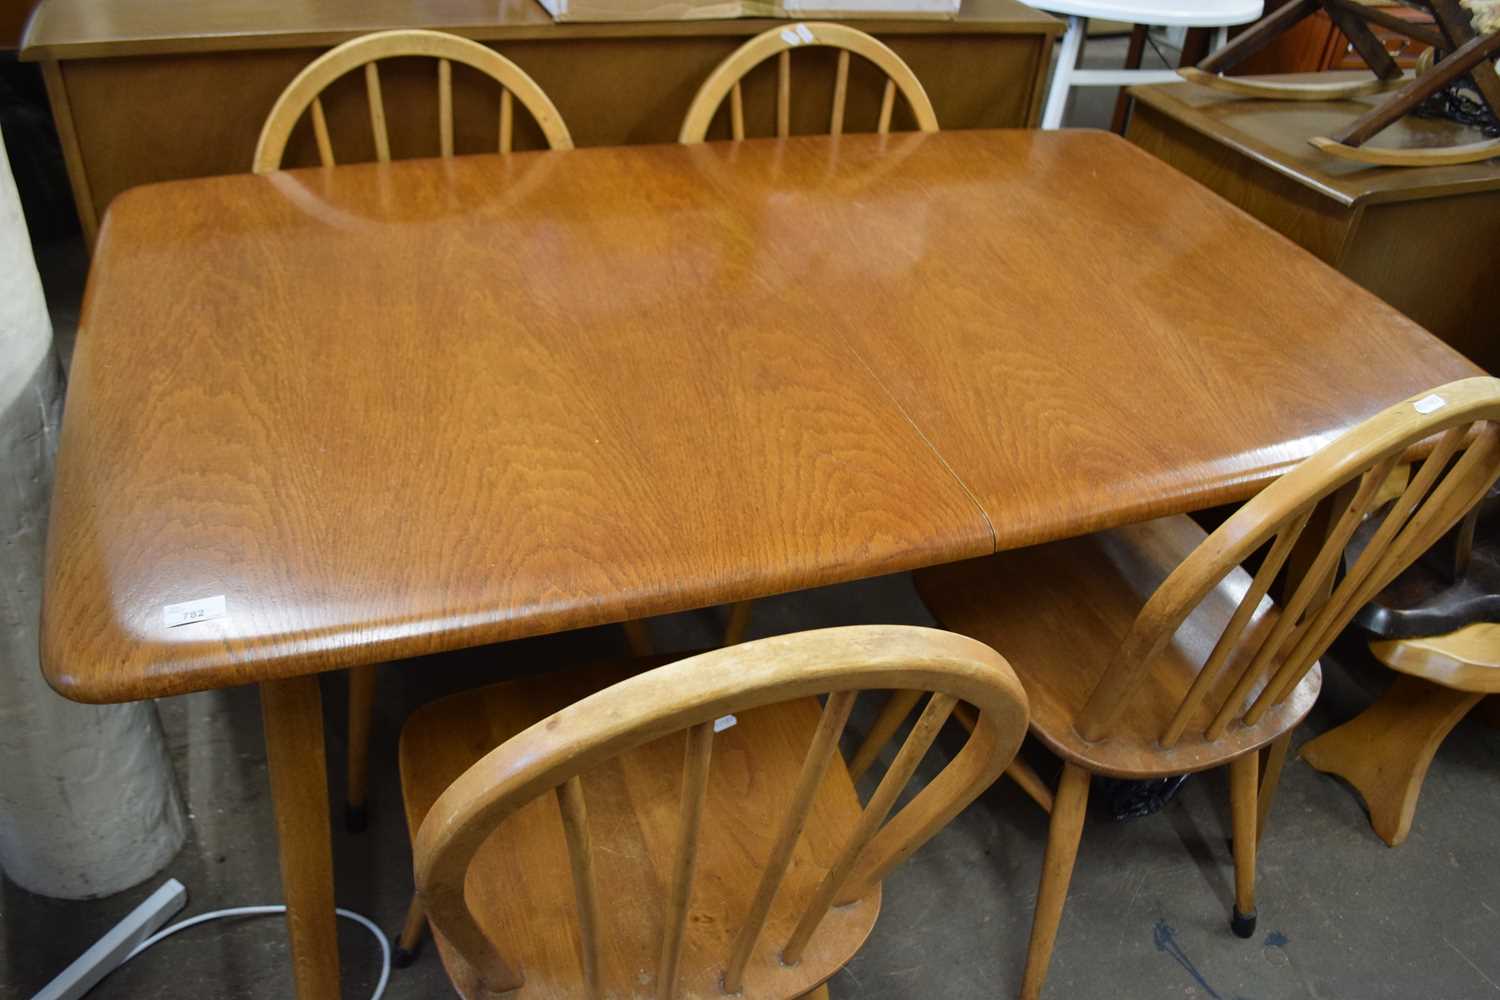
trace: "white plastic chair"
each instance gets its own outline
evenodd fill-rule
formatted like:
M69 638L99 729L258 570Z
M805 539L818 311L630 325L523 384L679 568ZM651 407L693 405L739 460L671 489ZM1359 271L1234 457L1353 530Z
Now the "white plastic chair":
M1077 66L1089 19L1096 18L1138 25L1217 29L1213 48L1218 48L1226 41L1228 27L1254 21L1262 17L1263 0L1023 0L1032 7L1067 18L1067 27L1043 114L1042 129L1060 128L1070 88L1074 86L1116 86L1176 82L1181 79L1174 70L1082 70Z

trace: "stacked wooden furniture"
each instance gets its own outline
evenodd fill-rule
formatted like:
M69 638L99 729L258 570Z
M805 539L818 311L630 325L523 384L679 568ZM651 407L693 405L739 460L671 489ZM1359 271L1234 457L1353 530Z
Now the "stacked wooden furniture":
M1392 92L1364 114L1327 133L1308 137L1323 154L1364 163L1397 166L1428 166L1476 162L1500 155L1500 138L1492 130L1500 127L1500 78L1492 64L1500 52L1500 25L1477 12L1471 16L1461 0L1407 0L1411 4L1431 14L1431 23L1396 18L1383 8L1351 0L1293 0L1255 24L1193 68L1180 71L1187 80L1230 93L1275 100L1327 100L1388 91ZM1320 9L1335 23L1373 75L1363 80L1286 81L1224 76ZM1491 130L1474 141L1473 135L1445 147L1394 146L1371 141L1429 101L1465 81L1472 90L1474 103ZM1434 58L1411 79L1373 29L1376 25L1428 46Z
M1307 143L1308 136L1331 131L1369 111L1381 99L1374 95L1332 101L1298 102L1251 99L1184 83L1134 88L1136 103L1127 133L1129 140L1199 182L1316 255L1491 371L1500 371L1500 299L1493 295L1495 234L1500 232L1500 167L1490 163L1420 168L1370 167L1328 157ZM1380 139L1398 145L1448 145L1462 140L1464 130L1453 123L1407 116ZM1329 325L1347 320L1336 307L1324 317ZM1326 73L1292 78L1312 82L1329 79Z
M154 0L43 0L26 33L21 58L42 63L82 223L91 242L106 205L123 190L149 182L239 172L250 162L263 114L292 79L329 47L371 31L427 27L464 35L497 49L533 78L554 101L579 147L674 141L695 91L708 74L747 39L788 22L762 19L570 24L556 24L536 0L338 0L309 4L244 4L232 0L166 5ZM854 21L882 39L922 79L939 120L948 128L1019 127L1035 122L1058 21L1015 0L968 0L955 20L893 18ZM436 155L437 131L427 67L389 71L384 80L395 156ZM494 91L455 82L454 111L458 135L494 128ZM821 74L791 115L793 133L826 131L832 72ZM350 132L368 113L359 96L326 107L330 128ZM851 92L849 115L874 118L880 97ZM287 150L290 165L318 162L310 135ZM772 105L758 101L756 84L751 132L768 133ZM517 132L516 148L537 148L543 138L528 127ZM351 159L372 159L368 146ZM897 127L911 127L899 109Z

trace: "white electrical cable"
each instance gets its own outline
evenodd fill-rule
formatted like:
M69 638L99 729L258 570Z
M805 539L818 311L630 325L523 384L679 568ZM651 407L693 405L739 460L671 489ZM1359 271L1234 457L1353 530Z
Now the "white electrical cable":
M127 954L120 964L122 965L162 940L178 932L202 923L219 919L284 914L286 909L285 905L266 905L237 907L204 913L171 925L148 937ZM391 974L391 951L388 939L375 923L363 915L341 908L336 908L337 915L361 924L375 936L380 945L382 953L382 970L370 1000L381 1000Z

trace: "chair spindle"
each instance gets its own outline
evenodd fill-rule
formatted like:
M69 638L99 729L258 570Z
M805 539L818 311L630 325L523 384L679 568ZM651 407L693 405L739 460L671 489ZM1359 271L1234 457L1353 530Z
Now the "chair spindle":
M447 59L438 59L439 107L439 118L441 155L446 158L454 156L453 131L451 71L451 62Z
M598 1000L602 995L600 980L601 969L599 933L602 926L593 863L587 813L581 779L575 775L556 789L568 847L580 927L584 981L590 1000Z
M898 690L893 692L848 766L852 781L858 781L874 762L881 750L891 739L925 692L914 690Z
M1353 498L1345 508L1265 640L1242 672L1236 685L1221 706L1207 732L1208 739L1217 740L1224 734L1229 724L1242 710L1249 693L1265 673L1277 654L1335 571L1344 548L1377 496L1399 456L1389 456L1363 474Z
M830 127L830 134L834 136L841 135L843 131L850 59L849 50L840 50L838 54Z
M663 939L657 978L657 995L660 1000L673 1000L677 991L676 983L699 843L699 832L706 796L714 732L713 721L693 726L687 733L684 772L682 781L678 840L675 853L670 894L663 929Z
M1245 595L1239 603L1209 657L1180 704L1160 742L1165 749L1175 746L1189 722L1237 646L1244 630L1311 518L1315 505L1310 505L1287 520L1280 528L1271 547Z
M847 843L816 889L782 953L782 962L794 966L800 959L812 935L832 904L836 895L858 861L861 853L886 819L900 794L957 704L957 699L949 693L934 692L922 714L863 812Z
M790 135L790 116L791 62L789 50L783 50L778 57L777 118L777 137L784 138Z
M499 132L498 150L502 155L512 152L513 122L514 115L512 95L508 87L501 90L500 105Z
M858 692L845 691L830 694L804 761L802 769L780 831L768 859L745 921L734 943L724 976L723 990L730 995L741 992L745 967L759 937L791 860L809 813L835 753Z
M1485 458L1486 448L1471 447L1436 488L1428 489L1445 467L1467 429L1452 429L1446 434L1390 510L1370 542L1316 620L1299 641L1245 717L1252 724L1290 692L1312 661L1314 652L1326 647L1364 605L1389 583L1398 567L1404 566L1435 542L1476 498L1459 492L1477 462Z
M877 130L878 134L889 134L895 98L896 85L894 79L887 79L883 92Z
M745 134L743 99L741 85L737 80L731 90L731 122L732 138L736 140L744 140Z
M326 167L335 166L335 160L328 131L325 114L320 98L315 98L312 102L312 119L315 137L321 164Z
M366 85L372 129L378 161L389 162L391 158L382 93L378 70L375 62L371 61L365 64Z

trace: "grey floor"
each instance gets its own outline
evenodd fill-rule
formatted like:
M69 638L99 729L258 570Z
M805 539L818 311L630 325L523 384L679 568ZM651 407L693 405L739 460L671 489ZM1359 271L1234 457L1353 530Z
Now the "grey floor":
M1374 837L1358 799L1345 787L1297 762L1288 766L1258 866L1261 925L1253 941L1234 939L1226 925L1233 892L1226 780L1214 773L1194 777L1162 814L1125 824L1090 816L1046 994L1054 998L1462 998L1500 995L1500 732L1471 721L1460 725L1436 755L1409 842L1392 851ZM881 919L869 943L831 985L839 1000L1012 997L1019 983L1046 830L1044 814L1003 780L889 880ZM192 812L192 837L165 873L188 886L190 912L279 900L279 876L256 693L249 687L160 701L182 790ZM364 835L335 834L339 903L396 930L411 889L408 839L400 818L394 751L400 723L413 708L435 697L520 670L553 669L624 651L621 634L610 627L383 667L374 740L371 827ZM164 944L100 985L96 997L265 998L290 996L287 946L280 921L263 919L201 927ZM0 889L0 1000L27 998L159 883L155 880L136 889L98 902L60 902L37 898L6 883ZM857 622L930 623L907 578L896 576L759 602L753 624L756 635ZM1324 697L1296 739L1298 743L1352 716L1377 695L1387 679L1351 635L1328 658ZM367 933L341 921L345 997L367 998L374 984L379 953ZM711 644L722 624L715 611L700 611L654 621L653 637L661 650L685 650ZM386 994L394 999L453 995L430 949L414 967L396 974ZM324 684L334 808L342 797L343 679L330 675ZM1114 93L1095 90L1074 105L1071 124L1106 122ZM77 309L66 276L49 282L63 338ZM1122 42L1093 42L1088 62L1119 65ZM934 769L956 750L957 736L948 733L926 762ZM1050 779L1058 766L1045 752L1028 745L1026 755ZM862 704L851 727L853 739L869 721L873 706Z

